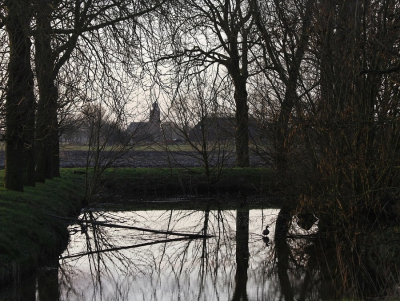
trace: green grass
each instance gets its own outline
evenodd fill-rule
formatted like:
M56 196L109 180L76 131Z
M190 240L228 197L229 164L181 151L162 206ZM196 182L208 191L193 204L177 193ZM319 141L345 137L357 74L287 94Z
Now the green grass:
M0 269L0 283L18 277L18 273L24 273L35 268L41 260L52 253L56 254L60 247L60 243L68 238L67 229L62 221L50 216L54 215L65 216L79 209L84 194L83 175L74 174L72 169L61 171L61 178L47 180L45 184L37 182L36 187L24 187L24 192L9 191L3 188L4 170L0 170Z
M180 195L200 195L211 194L215 195L244 193L254 195L270 194L274 189L273 185L274 172L269 169L263 168L224 168L220 174L215 170L213 170L208 180L202 168L116 168L112 168L105 171L103 175L103 186L107 188L111 193L116 192L129 198L152 196L166 197Z

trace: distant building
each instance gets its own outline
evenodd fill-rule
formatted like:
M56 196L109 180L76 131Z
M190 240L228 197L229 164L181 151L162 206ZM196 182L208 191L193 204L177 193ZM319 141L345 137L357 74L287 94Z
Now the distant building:
M194 142L199 142L203 140L203 136L209 141L216 141L233 140L235 132L235 119L232 117L208 117L203 119L196 124L189 134L189 139Z
M188 128L183 129L173 122L165 122L161 124L163 138L166 143L184 142L187 140L187 136L189 132Z
M235 117L208 117L203 119L195 125L193 129L189 133L189 139L194 142L200 142L203 136L209 141L234 141L235 137L236 120ZM258 123L256 119L249 117L249 139L254 142L258 140L262 139L263 130Z
M132 136L132 140L136 142L144 142L142 141L151 142L160 141L162 138L160 113L160 109L157 102L154 102L151 107L148 121L140 122L132 122L128 127L128 133Z

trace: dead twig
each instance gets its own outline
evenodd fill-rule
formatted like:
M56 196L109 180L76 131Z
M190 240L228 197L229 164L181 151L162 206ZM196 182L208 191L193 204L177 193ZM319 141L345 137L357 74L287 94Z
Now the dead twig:
M168 231L155 230L137 227L131 226L120 225L103 222L97 221L83 220L71 218L64 217L48 214L46 215L56 218L65 220L79 224L85 223L87 224L98 225L106 227L117 228L136 230L146 232L158 234L164 234L176 236L183 236L189 238L206 238L215 237L212 235L193 234L191 233L183 233Z

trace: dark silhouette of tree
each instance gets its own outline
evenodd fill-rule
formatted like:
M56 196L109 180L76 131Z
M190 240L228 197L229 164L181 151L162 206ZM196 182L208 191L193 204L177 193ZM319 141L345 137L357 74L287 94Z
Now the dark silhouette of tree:
M233 294L232 301L244 301L248 300L247 291L248 274L249 260L250 255L249 250L249 210L247 209L245 210L237 210L236 214L236 271L235 280L236 284L234 293Z
M58 89L55 82L62 66L70 60L72 54L79 45L79 38L84 37L85 41L95 48L97 47L97 59L101 62L104 52L113 51L118 53L118 49L103 49L100 45L95 46L98 35L108 34L117 39L123 37L119 33L118 25L122 23L129 28L135 28L137 19L161 6L166 1L148 1L150 2L124 0L100 3L92 1L78 1L74 2L62 1L37 0L35 8L36 27L34 31L35 43L35 61L39 92L36 135L38 142L36 173L36 181L43 181L54 176L59 176L59 165L58 161L59 151L59 128L57 111L58 107ZM125 47L132 47L132 45L125 45ZM96 38L91 38L93 34Z
M302 70L301 66L304 61L309 42L313 16L313 1L274 1L266 2L255 0L249 0L249 4L262 41L261 44L263 48L263 62L260 62L264 74L275 90L280 91L275 95L279 100L278 111L273 121L272 136L274 145L273 156L275 165L278 170L282 172L286 171L288 167L288 154L291 144L289 137L290 127L293 120L293 111L296 111L297 118L301 117L299 92L300 84L308 75Z
M6 1L3 8L7 15L1 15L1 23L3 24L8 35L9 49L8 78L6 92L5 115L5 168L6 168L4 184L7 189L23 191L24 177L27 184L32 185L32 169L34 149L34 106L35 102L33 88L34 88L33 77L30 61L31 42L29 36L30 22L31 24L30 4L30 0L19 0L15 1Z
M333 1L321 1L316 4L311 35L310 52L315 59L313 64L318 72L318 85L315 90L303 98L304 119L296 125L299 142L313 150L306 161L313 162L307 176L296 178L308 197L300 206L304 206L318 214L320 219L319 228L325 235L337 239L337 261L346 260L341 286L345 291L363 296L367 294L378 296L383 291L381 285L389 277L378 268L371 265L363 254L369 253L372 247L368 242L370 237L381 233L380 225L391 222L399 218L399 212L394 209L398 205L399 167L399 91L398 87L399 75L395 70L398 63L399 43L399 7L396 1L370 1L361 2ZM306 169L306 165L298 162L297 169Z
M5 184L6 188L14 190L23 190L23 184L34 185L34 179L42 182L47 178L59 176L58 155L59 151L58 88L55 82L61 69L70 58L78 45L79 39L83 37L93 48L97 47L95 59L99 59L108 52L117 50L101 48L98 37L107 33L114 38L126 39L117 26L122 23L134 30L138 18L160 7L166 1L135 1L125 0L109 2L85 1L22 0L20 1L6 1L1 8L0 25L6 29L8 35L9 49L8 79L5 111L6 119L6 179ZM34 55L39 97L37 105L37 113L35 121L35 105L33 75L31 67L31 42L30 37L34 37ZM36 163L35 158L34 136L37 140Z
M201 72L200 68L205 70L214 64L224 66L234 87L234 103L236 123L235 128L235 142L237 167L244 167L249 166L248 98L247 85L248 78L252 75L252 64L255 60L254 55L258 40L255 34L255 27L247 1L226 1L222 2L205 0L204 1L182 0L175 7L167 17L161 20L162 32L161 36L164 40L158 42L162 48L155 58L157 65L163 68L163 61L169 60L173 63L175 70L189 70L189 72ZM190 71L190 66L198 69ZM164 47L166 42L170 47Z

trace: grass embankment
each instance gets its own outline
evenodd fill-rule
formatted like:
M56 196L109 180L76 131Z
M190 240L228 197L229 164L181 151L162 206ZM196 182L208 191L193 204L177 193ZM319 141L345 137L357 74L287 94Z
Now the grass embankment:
M68 233L64 222L49 215L67 216L79 210L84 192L84 175L75 174L70 170L61 170L61 178L47 180L45 184L37 182L36 187L25 187L23 192L9 191L3 188L4 170L0 170L0 283L13 281L17 281L19 277L35 269L42 260L51 255L57 254L68 240Z
M66 216L80 209L84 193L84 168L78 169L63 169L61 173L61 178L47 180L45 184L37 182L36 187L26 187L24 192L7 191L3 187L4 170L0 170L0 283L17 281L20 275L24 275L37 268L41 261L52 255L56 255L64 247L68 239L68 233L64 222L50 215ZM117 168L106 170L102 176L102 185L107 188L108 194L119 195L126 199L132 199L144 197L165 197L181 195L209 195L234 194L257 195L265 194L273 190L273 172L260 168L233 168L223 170L219 177L213 173L208 182L203 169L199 168L186 169L180 168L169 169L165 168ZM79 170L81 173L74 173L74 170Z
M107 170L103 175L102 183L109 193L118 194L129 198L154 196L161 197L168 197L180 195L218 195L231 194L254 195L266 195L275 190L274 184L274 171L264 168L224 168L220 174L213 172L208 180L202 168L189 168L191 169L179 168L113 168Z

